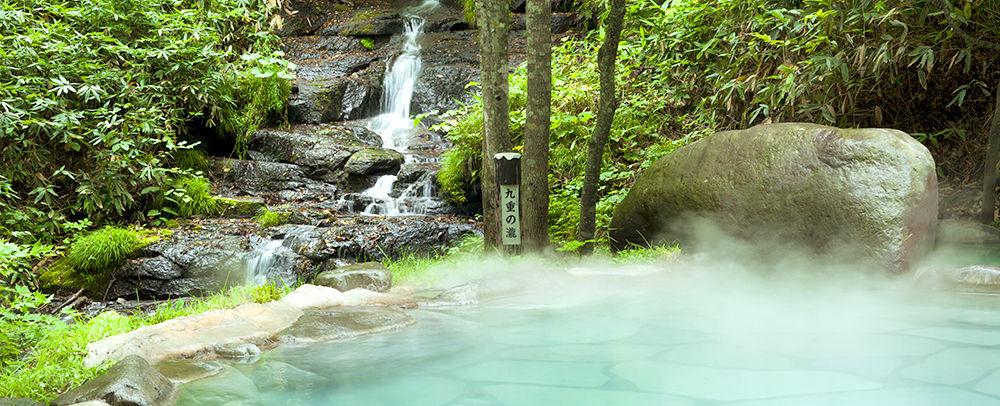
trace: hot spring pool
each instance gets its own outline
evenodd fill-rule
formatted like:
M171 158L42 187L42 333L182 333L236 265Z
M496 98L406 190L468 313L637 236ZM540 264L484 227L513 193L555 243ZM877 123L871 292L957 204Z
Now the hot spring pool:
M522 293L466 307L431 308L409 311L419 322L414 326L397 332L305 346L280 346L252 364L228 364L221 374L183 385L178 405L716 405L1000 405L1000 297L915 290L898 281L845 278L753 276L738 272L682 273L638 277L545 275L534 277Z

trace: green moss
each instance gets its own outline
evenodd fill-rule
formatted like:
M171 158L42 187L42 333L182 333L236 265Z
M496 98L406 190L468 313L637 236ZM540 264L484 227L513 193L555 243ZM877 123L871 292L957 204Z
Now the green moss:
M260 202L245 200L232 199L216 197L215 200L219 208L219 215L224 217L241 218L248 218L253 217L265 210L266 210L265 206Z
M62 287L69 287L74 290L84 288L90 297L100 297L111 278L110 272L121 264L138 249L158 240L162 235L148 230L142 230L112 226L107 226L101 229L76 237L70 245L68 253L40 276L39 281L41 288L50 291L58 290Z
M361 45L365 48L369 50L374 50L375 46L374 45L374 41L370 38L364 38L360 40Z
M262 227L272 227L286 223L290 215L288 212L273 212L265 208L261 213L254 217Z

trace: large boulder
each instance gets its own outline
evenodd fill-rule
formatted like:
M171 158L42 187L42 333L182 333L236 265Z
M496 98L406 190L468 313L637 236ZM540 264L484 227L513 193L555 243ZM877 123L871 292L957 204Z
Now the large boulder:
M376 262L365 262L336 268L319 273L314 280L313 283L317 285L330 287L342 291L347 291L357 288L362 288L378 292L385 292L391 287L392 274L382 263Z
M665 242L689 243L695 240L698 232L692 226L691 218L707 218L724 232L756 242L796 243L813 252L840 254L844 258L859 258L896 272L906 270L916 254L932 247L937 216L937 181L934 162L926 148L902 131L884 129L840 129L813 124L784 123L761 125L745 130L721 132L681 148L657 161L641 175L614 213L610 234L615 250L632 243Z
M397 151L377 148L366 148L351 155L344 166L344 171L352 175L366 176L384 174L395 174L405 160L403 155Z
M62 406L97 400L104 401L113 406L166 406L173 405L177 395L176 387L171 381L151 367L147 361L138 355L130 355L117 362L103 374L86 382L81 386L73 389L59 396L52 402L52 406Z

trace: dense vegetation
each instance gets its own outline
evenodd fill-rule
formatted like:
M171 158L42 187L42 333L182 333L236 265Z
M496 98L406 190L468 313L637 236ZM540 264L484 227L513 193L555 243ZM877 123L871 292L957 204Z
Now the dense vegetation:
M962 1L945 10L943 1L830 0L630 0L618 59L619 107L601 179L597 229L606 229L613 207L622 198L638 172L656 158L711 132L779 121L807 121L846 127L893 127L911 133L931 149L945 175L970 175L973 161L982 157L994 87L1000 82L1000 55L968 42L956 33L955 26L984 40L1000 43L1000 10L988 1ZM550 231L558 242L574 239L586 140L593 126L599 85L595 51L604 36L596 30L585 38L566 40L553 54L554 79L551 169ZM462 201L474 191L480 147L481 107L476 103L452 113L455 118L442 126L456 145L447 155L438 179L451 200ZM511 78L511 135L519 145L524 114L525 70L521 66ZM596 1L584 6L598 15L604 2Z
M279 40L268 29L279 0L76 0L72 1L10 0L0 3L0 317L0 397L13 395L45 400L100 371L82 368L82 350L88 342L180 315L280 297L277 287L245 288L189 305L166 303L150 314L121 317L107 315L90 320L71 310L48 314L42 310L50 298L33 291L43 268L55 272L57 285L64 269L76 269L86 276L117 264L159 234L120 224L135 220L152 222L223 210L200 171L208 170L205 158L192 148L203 130L230 140L239 154L248 135L267 120L278 119L289 93L289 64L278 51ZM1000 55L981 48L956 33L955 27L987 41L1000 43L1000 9L988 0L844 0L629 0L617 69L620 102L601 179L598 228L605 231L613 210L641 170L658 157L715 131L778 121L809 121L847 127L894 127L912 133L932 149L945 175L970 175L967 157L980 158L994 88L1000 81ZM575 237L586 142L593 127L599 83L595 54L604 34L599 30L561 38L554 50L550 222L553 239L565 245ZM482 123L480 104L461 107L442 126L454 144L438 177L445 192L454 202L475 198ZM427 283L435 278L429 272L438 264L458 261L481 241L466 241L450 253L431 259L411 257L389 263L398 282ZM520 144L527 89L525 68L520 66L511 77L511 136ZM618 253L623 261L671 258L676 251L662 248ZM289 214L264 210L255 218L263 227L285 222ZM601 16L603 1L589 0L581 6L585 14ZM67 254L55 264L44 258L62 251Z
M42 0L12 0L0 4L0 92L0 160L6 164L0 169L0 237L22 242L44 241L79 226L81 221L100 222L133 217L165 215L161 208L186 196L198 173L178 166L178 153L192 146L181 136L195 122L238 140L253 132L267 116L282 109L289 93L288 64L277 50L280 40L267 29L275 3L262 0L218 0L209 2L178 0L135 0L54 2Z
M263 303L279 299L290 289L266 285L235 287L210 297L191 301L164 302L146 314L136 309L133 314L123 316L113 311L105 312L92 319L72 309L66 309L55 315L39 312L49 299L44 295L30 291L22 285L17 287L16 292L0 284L0 397L26 397L47 403L59 394L82 383L108 368L110 364L88 369L82 365L88 343L181 316L196 314L212 309L231 308L249 302ZM14 300L7 300L9 292L20 296Z

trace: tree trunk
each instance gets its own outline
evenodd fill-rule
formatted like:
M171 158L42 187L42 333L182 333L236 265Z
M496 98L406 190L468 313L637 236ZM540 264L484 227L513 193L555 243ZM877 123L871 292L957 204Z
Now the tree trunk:
M549 245L548 224L549 199L548 178L549 140L551 97L551 0L528 0L526 6L527 73L527 88L532 90L527 95L522 171L522 248L524 252L542 252Z
M484 120L484 129L482 147L482 159L480 175L482 192L485 245L487 249L501 247L499 200L494 157L496 153L510 151L512 145L509 132L508 72L509 67L508 54L508 2L492 0L475 0L479 30L481 79Z
M996 198L995 193L995 188L997 177L997 171L998 153L1000 153L1000 85L999 83L996 92L996 98L989 136L987 152L984 162L984 172L983 176L981 221L986 224L991 224L994 220L995 202Z
M588 144L588 150L580 208L580 223L578 241L585 243L580 252L590 254L593 250L593 244L589 241L594 239L596 223L597 190L603 158L603 153L609 137L617 102L615 98L615 63L625 9L625 0L610 0L609 14L606 20L605 38L598 52L598 64L600 72L600 95L595 127Z

